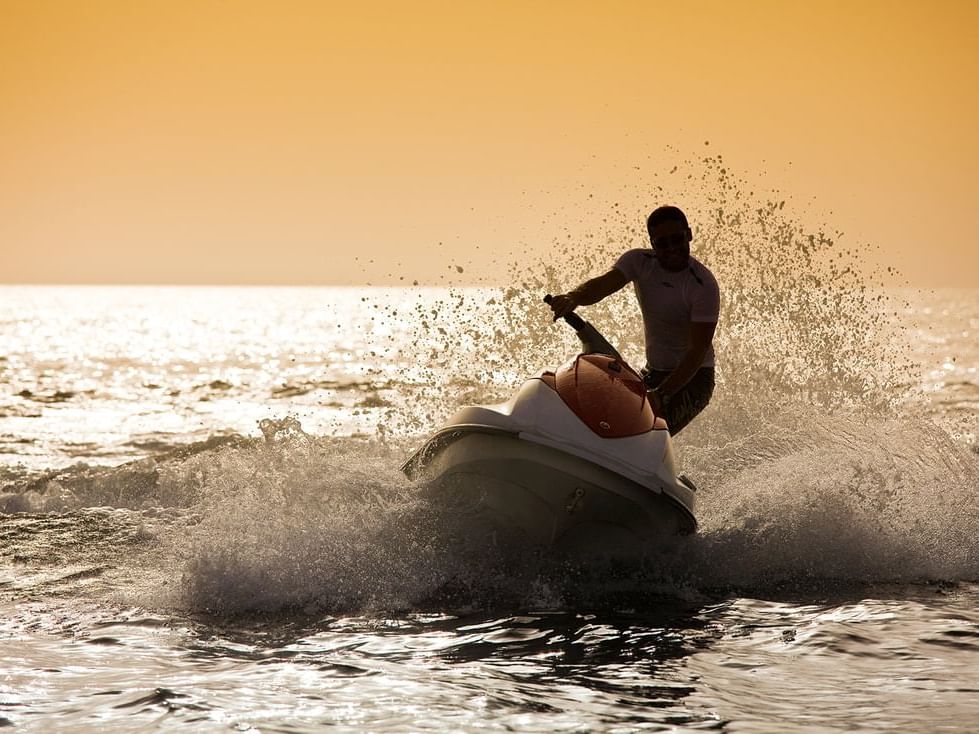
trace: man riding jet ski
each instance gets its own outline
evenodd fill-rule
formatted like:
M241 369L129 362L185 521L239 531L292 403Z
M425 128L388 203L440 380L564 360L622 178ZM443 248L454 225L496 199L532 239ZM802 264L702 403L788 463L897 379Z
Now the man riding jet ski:
M720 312L720 288L712 272L689 252L693 234L684 213L675 206L660 206L647 217L647 229L651 248L632 249L623 254L605 274L587 280L568 293L554 296L550 304L556 319L580 307L597 303L631 282L641 311L645 335L646 365L642 371L654 412L666 419L671 435L675 435L693 420L710 402L715 384L713 340Z
M576 552L620 555L640 551L655 541L696 531L694 485L676 474L670 434L666 422L653 413L642 377L634 371L592 325L570 312L563 317L576 331L583 345L582 353L555 371L546 371L524 382L511 398L503 404L465 407L456 412L401 468L410 479L422 478L436 482L444 490L465 495L495 527L522 533L532 544Z

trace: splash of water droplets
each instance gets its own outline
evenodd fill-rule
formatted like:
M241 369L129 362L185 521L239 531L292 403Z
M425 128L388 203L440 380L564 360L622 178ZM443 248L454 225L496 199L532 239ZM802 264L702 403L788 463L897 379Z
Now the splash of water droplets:
M907 376L916 370L901 347L898 305L883 289L881 272L866 273L858 249L844 246L845 236L827 225L808 229L801 221L814 215L797 209L778 191L758 192L747 180L736 176L720 155L680 160L635 174L631 188L608 199L581 191L542 221L541 236L551 240L545 257L512 263L506 287L450 288L449 296L430 298L405 315L413 324L413 354L400 355L415 367L409 381L418 388L406 408L391 408L383 419L390 433L425 432L464 401L500 399L527 376L562 363L577 350L577 342L563 326L553 324L541 298L546 293L565 292L587 278L606 272L624 250L648 246L644 223L648 210L670 202L685 209L695 234L694 254L712 269L722 286L722 309L716 341L719 385L712 410L738 416L739 425L753 425L773 411L799 402L825 412L842 407L872 412L891 409L906 396ZM642 326L636 302L627 290L581 311L638 367L642 364Z

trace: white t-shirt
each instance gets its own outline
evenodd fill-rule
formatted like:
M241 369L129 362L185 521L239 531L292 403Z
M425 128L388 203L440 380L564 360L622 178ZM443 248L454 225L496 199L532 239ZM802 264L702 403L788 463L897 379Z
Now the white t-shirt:
M718 283L708 268L691 256L688 267L677 273L664 270L651 249L633 249L622 255L614 265L634 286L644 321L647 366L652 370L670 371L679 364L688 347L690 322L717 323L720 299ZM711 344L701 366L714 366L714 350Z

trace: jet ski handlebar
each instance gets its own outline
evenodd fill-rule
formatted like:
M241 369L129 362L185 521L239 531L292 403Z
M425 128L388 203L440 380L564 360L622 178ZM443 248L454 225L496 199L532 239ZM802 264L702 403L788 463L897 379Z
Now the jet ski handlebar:
M578 332L588 324L583 319L572 311L562 318ZM546 294L543 299L546 304L550 305L553 300L553 296L550 294Z
M605 354L621 360L621 356L599 332L588 322L572 311L562 317L575 330L586 354L592 353ZM543 299L545 303L550 304L554 298L551 294L547 294Z

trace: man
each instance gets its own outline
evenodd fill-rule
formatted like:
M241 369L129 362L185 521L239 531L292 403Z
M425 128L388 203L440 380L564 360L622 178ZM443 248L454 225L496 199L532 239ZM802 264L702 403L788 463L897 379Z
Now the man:
M701 263L690 255L691 230L683 212L678 207L664 206L652 211L646 223L653 251L635 248L621 256L609 272L585 282L570 292L553 298L550 304L556 319L581 306L595 304L633 281L644 324L647 363L643 373L653 411L667 421L671 435L675 435L707 406L714 389L714 354L712 343L719 315L719 287L713 274Z

